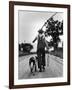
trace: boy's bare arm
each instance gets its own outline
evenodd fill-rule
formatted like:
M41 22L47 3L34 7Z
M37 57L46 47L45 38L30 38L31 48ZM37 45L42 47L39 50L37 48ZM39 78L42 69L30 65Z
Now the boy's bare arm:
M37 39L37 36L32 42L34 43Z
M48 43L45 38L45 42L47 50L49 50Z

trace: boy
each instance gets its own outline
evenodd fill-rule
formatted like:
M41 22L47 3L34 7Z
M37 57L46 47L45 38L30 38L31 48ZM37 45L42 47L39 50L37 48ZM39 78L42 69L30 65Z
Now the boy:
M40 72L42 72L42 68L44 72L45 69L45 64L46 66L45 61L45 48L46 46L48 50L48 44L46 40L45 39L44 32L41 28L38 32L38 36L33 40L33 44L37 39L37 50L38 62L38 67Z

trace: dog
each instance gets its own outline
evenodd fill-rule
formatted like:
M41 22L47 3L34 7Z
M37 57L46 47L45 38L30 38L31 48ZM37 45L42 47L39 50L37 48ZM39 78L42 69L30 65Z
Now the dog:
M38 57L36 55L35 57L31 57L29 60L29 65L31 74L35 75L35 72L37 72L37 67Z

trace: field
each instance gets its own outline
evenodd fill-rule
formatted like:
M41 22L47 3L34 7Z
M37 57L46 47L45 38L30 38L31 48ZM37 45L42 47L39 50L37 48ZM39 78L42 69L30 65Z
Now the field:
M29 58L36 55L37 54L33 54L19 57L18 70L18 78L21 79L25 79L38 78L49 78L58 77L62 77L63 75L63 59L60 58L46 53L46 57L45 55L46 61L46 67L45 72L39 72L37 71L34 76L30 73L29 64Z

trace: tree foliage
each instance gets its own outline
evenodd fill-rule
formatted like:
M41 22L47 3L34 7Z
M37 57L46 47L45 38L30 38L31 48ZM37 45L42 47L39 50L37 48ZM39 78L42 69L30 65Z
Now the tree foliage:
M23 43L19 44L19 50L20 52L22 48L23 52L27 52L30 53L30 52L33 48L33 46L29 43Z
M49 19L51 20L47 20L46 24L47 23L45 34L45 36L49 36L48 35L50 36L51 34L52 38L49 43L50 48L52 46L53 46L55 50L58 46L58 44L60 41L59 35L63 35L63 21L59 22L61 21L55 20L57 21L53 20L53 18Z

